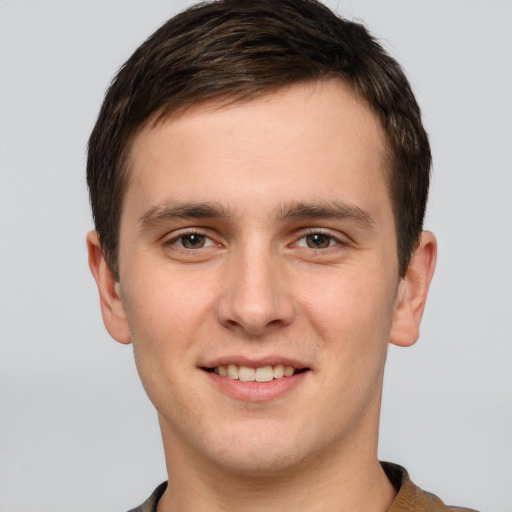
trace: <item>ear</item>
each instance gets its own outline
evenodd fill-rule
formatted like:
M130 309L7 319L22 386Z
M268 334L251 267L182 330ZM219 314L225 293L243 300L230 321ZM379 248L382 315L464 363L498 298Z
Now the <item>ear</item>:
M112 337L117 341L124 344L129 344L131 340L125 308L121 297L119 283L115 281L114 275L102 252L99 239L99 235L97 231L92 231L88 233L86 240L88 249L88 256L89 266L97 285L99 293L103 321L107 330Z
M419 337L419 328L425 305L430 284L434 272L437 254L437 242L433 233L426 231L421 234L420 242L414 253L405 275L400 282L390 338L390 343L399 346L405 347L413 345Z

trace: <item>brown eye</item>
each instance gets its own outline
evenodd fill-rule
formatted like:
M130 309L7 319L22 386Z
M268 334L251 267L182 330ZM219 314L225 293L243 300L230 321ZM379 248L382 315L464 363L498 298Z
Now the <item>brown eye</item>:
M189 249L194 249L201 248L205 246L206 237L203 235L191 233L191 234L184 235L179 238L183 247Z
M314 233L316 234L306 235L306 243L309 248L320 249L327 248L331 245L332 237L321 233Z

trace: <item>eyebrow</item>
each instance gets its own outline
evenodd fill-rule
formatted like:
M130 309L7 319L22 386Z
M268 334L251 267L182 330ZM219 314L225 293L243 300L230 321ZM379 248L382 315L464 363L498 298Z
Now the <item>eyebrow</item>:
M316 201L312 203L285 203L276 210L276 220L280 221L291 220L326 219L347 220L359 225L364 228L369 229L374 227L375 221L369 213L355 205L337 201Z
M369 229L374 227L375 221L369 213L355 205L337 201L316 201L311 203L301 202L289 202L279 205L274 212L275 221L282 222L289 220L298 221L303 220L326 219L347 220L359 225L364 228ZM210 202L189 202L167 201L150 208L138 219L142 230L148 230L168 221L178 218L195 219L228 219L233 216L228 208L220 203Z
M148 210L138 219L142 230L150 229L164 222L178 218L202 219L209 218L207 219L221 218L225 219L231 216L227 208L221 204L208 202L186 202L168 201L152 207Z

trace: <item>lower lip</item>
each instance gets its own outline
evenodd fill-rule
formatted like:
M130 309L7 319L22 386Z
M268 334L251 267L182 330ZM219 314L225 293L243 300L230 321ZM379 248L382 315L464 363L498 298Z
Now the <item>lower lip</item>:
M307 377L310 371L300 372L289 377L285 377L262 383L258 382L245 382L220 376L212 372L204 372L214 385L218 387L223 392L239 400L257 402L268 401L281 396L291 391L299 386Z

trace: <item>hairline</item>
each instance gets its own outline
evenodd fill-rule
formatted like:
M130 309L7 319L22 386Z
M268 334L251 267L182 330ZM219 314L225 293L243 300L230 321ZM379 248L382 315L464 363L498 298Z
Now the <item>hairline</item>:
M126 194L131 180L131 159L133 144L140 133L149 126L153 129L170 119L183 115L191 109L211 106L212 109L221 109L231 106L242 105L279 92L298 85L312 85L334 81L349 91L357 101L363 104L378 122L382 136L383 152L382 160L383 168L383 177L392 209L398 259L398 265L400 265L399 226L392 183L396 158L391 140L381 117L376 109L367 98L362 95L351 81L338 74L332 73L326 73L310 78L291 80L284 84L277 86L262 87L249 93L228 92L200 99L184 101L171 109L172 98L168 99L131 130L124 144L118 166L118 178L120 183L118 213L115 244L115 254L111 255L113 261L108 262L118 281L119 275L120 230Z

